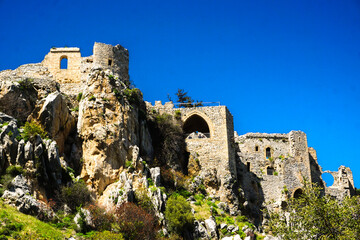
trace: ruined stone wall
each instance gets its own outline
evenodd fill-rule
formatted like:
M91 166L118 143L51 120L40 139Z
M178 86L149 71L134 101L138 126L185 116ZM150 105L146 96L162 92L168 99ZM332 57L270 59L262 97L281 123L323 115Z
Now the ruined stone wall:
M323 187L324 187L324 182L321 176L322 174L322 169L317 160L317 154L315 149L311 147L308 148L309 155L309 159L311 172L311 176L312 182L317 184L318 186Z
M54 79L61 84L74 82L79 83L81 79L80 78L80 72L81 56L80 49L71 47L72 48L52 48L48 54L47 54L42 62L43 65L47 67L50 72L54 77ZM67 59L67 69L61 69L61 59Z
M150 103L147 103L147 108L155 110L161 114L165 113L174 115L176 110L180 112L181 120L185 123L194 115L200 116L204 120L205 120L208 126L210 135L203 137L194 137L191 133L188 137L186 136L187 151L191 153L195 153L198 157L201 168L201 172L214 174L217 179L218 185L221 189L223 183L232 176L236 176L235 152L233 146L234 133L233 128L233 119L231 114L228 109L224 106L197 107L187 108L174 108L174 105L170 102L163 105L158 100L153 107Z
M207 169L216 169L217 171L219 180L221 179L231 172L236 173L236 169L233 167L235 164L234 159L230 157L231 149L231 140L233 137L233 124L232 117L225 106L215 106L211 107L183 108L178 109L181 111L181 119L185 122L190 117L195 114L203 118L208 124L210 132L210 138L204 138L186 139L187 147L189 152L198 152L201 167Z
M328 186L325 188L325 192L339 200L343 200L346 197L351 196L355 194L355 190L354 185L352 172L349 168L344 166L340 166L338 170L339 171L333 172L335 171L324 171L325 173L329 173L333 176L334 180L334 182L332 186Z
M93 49L93 55L88 57L81 57L80 48L52 48L48 54L45 57L41 64L46 67L53 77L55 81L59 82L61 86L61 90L66 93L75 95L82 91L90 72L92 68L110 69L114 74L114 76L123 82L129 83L129 76L128 72L129 64L129 57L128 50L120 45L113 46L108 44L99 43L95 42ZM61 60L65 58L67 59L67 69L61 69Z
M242 136L237 136L235 139L238 145L239 150L238 155L243 167L245 169L243 179L248 175L255 174L261 185L261 192L263 193L265 202L274 201L280 207L282 201L285 200L285 188L291 194L297 189L302 187L303 176L311 180L309 160L307 147L306 136L302 131L292 131L286 134L249 133ZM243 187L248 191L252 191L246 182Z

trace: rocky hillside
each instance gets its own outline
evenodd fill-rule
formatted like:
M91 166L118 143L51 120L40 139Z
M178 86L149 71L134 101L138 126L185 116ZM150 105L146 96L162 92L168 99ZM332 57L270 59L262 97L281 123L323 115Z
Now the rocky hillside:
M276 176L262 176L262 169L270 161L259 154L252 155L251 148L256 136L234 137L231 114L223 107L206 109L217 128L206 129L206 122L202 128L215 136L206 143L186 140L207 137L192 131L191 118L184 127L184 117L191 109L176 110L165 106L153 106L144 102L141 91L130 84L128 72L128 51L122 47L95 43L94 56L79 58L81 77L75 81L68 81L69 73L64 70L52 72L57 65L55 57L67 49L53 49L42 63L24 65L15 70L0 71L0 153L1 193L4 203L15 206L20 212L34 216L60 230L53 239L115 239L275 239L268 234L267 217L263 210L267 204L261 191L265 189L267 194L284 199L286 194L272 193L271 186L261 186L266 180L282 187L283 181L278 181ZM30 239L23 227L11 232L5 229L10 223L0 216L0 235L3 239L20 237ZM280 170L285 160L298 161L290 156L272 162L271 167ZM260 135L257 147L267 147L263 140L274 136ZM283 135L281 144L287 149L287 135ZM80 56L79 49L71 48L74 55ZM304 152L308 155L306 142L304 142ZM250 163L255 173L249 171ZM280 144L276 138L272 144ZM271 203L277 207L283 203Z

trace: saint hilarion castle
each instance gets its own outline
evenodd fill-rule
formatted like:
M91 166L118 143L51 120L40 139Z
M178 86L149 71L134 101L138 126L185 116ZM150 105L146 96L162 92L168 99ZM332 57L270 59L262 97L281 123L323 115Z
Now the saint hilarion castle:
M166 237L167 222L164 216L169 192L182 190L190 193L186 197L191 206L195 217L195 227L187 236L194 239L218 239L225 237L222 222L214 217L214 208L218 208L227 216L245 216L255 225L255 229L231 229L227 225L230 236L244 233L248 236L261 233L268 222L263 210L285 211L289 198L302 196L304 180L319 184L323 192L339 200L355 194L352 172L348 167L340 166L337 172L325 171L318 165L316 150L308 146L306 133L295 130L285 134L249 133L239 136L234 130L233 117L227 107L222 105L181 107L171 102L163 103L156 101L154 105L143 101L141 90L131 87L129 75L129 51L120 45L113 46L95 42L92 56L82 57L79 47L51 48L41 63L23 65L14 70L7 70L0 72L1 87L0 92L0 121L2 128L0 135L0 165L3 175L9 166L21 166L27 174L17 176L24 186L16 186L5 191L3 197L7 203L23 206L24 202L30 202L31 207L24 212L35 215L44 210L41 204L48 201L64 186L68 186L79 179L83 180L90 192L93 200L109 211L125 202L137 202L139 192L145 192L154 206L154 212ZM21 126L26 122L36 124L45 130L44 136L23 137L27 129ZM203 214L196 202L199 194L215 204ZM320 176L325 172L330 173L334 178L334 184L328 187Z

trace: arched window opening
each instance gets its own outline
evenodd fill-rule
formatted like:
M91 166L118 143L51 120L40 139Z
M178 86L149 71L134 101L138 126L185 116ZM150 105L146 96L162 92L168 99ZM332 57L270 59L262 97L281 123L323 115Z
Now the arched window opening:
M112 59L108 59L108 66L112 66Z
M303 190L299 188L299 189L296 190L293 195L294 198L298 198L302 196L300 195L303 195Z
M259 150L259 146L255 146L255 151L258 152Z
M267 167L267 175L274 175L274 168L270 167Z
M266 157L267 159L271 157L271 148L269 147L267 148L266 149Z
M190 139L199 138L210 138L210 132L209 127L207 123L203 118L198 115L195 114L190 117L185 121L183 129L186 136L186 138Z
M66 56L62 56L60 60L60 69L68 69L68 60Z

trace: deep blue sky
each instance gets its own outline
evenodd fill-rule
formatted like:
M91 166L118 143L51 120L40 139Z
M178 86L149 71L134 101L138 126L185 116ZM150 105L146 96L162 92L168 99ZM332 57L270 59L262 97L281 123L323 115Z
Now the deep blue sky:
M153 102L157 100L167 101L167 93L174 94L179 87L187 90L194 99L206 101L219 101L230 109L234 117L235 130L240 134L251 132L286 133L292 130L302 130L308 135L308 144L317 150L319 162L324 170L336 170L340 164L351 167L355 180L355 185L359 187L360 181L359 147L360 143L360 35L360 2L356 0L340 1L336 0L320 1L266 1L184 1L78 1L22 1L0 0L0 70L11 69L27 63L40 62L51 47L73 46L80 47L83 56L91 55L94 41L112 44L120 44L130 50L130 75L136 86L143 91L144 99Z

